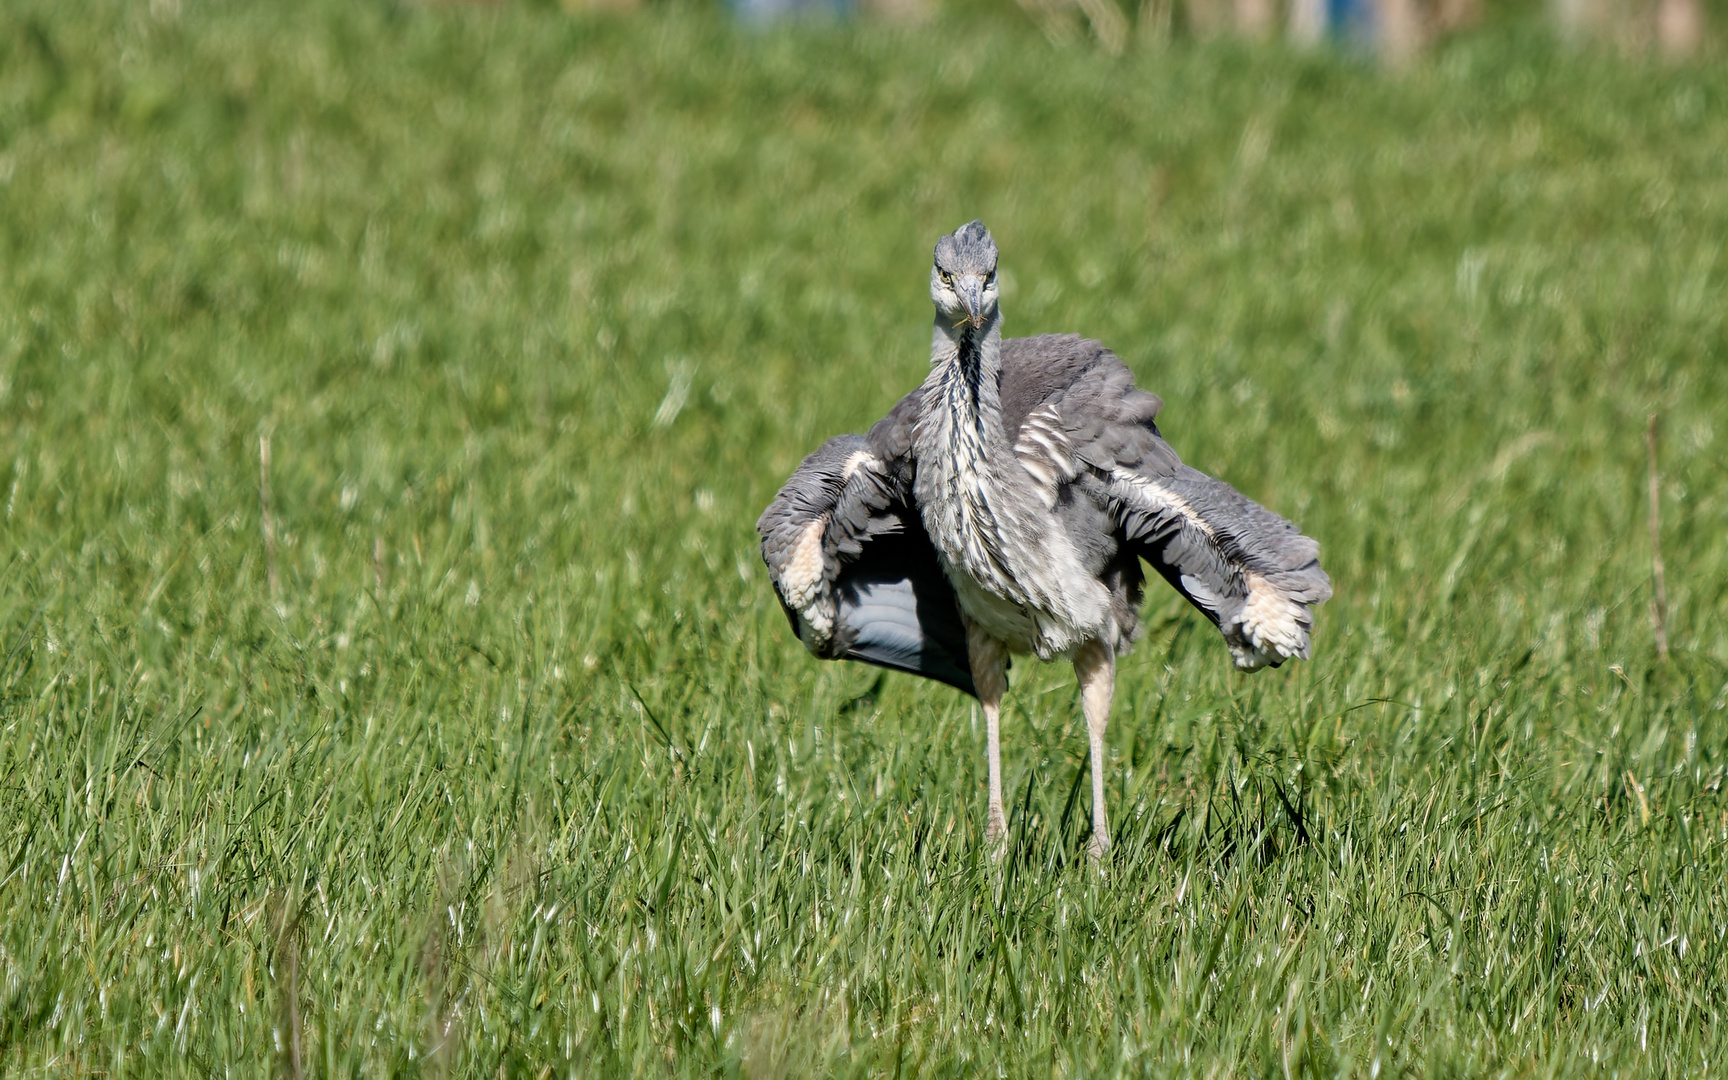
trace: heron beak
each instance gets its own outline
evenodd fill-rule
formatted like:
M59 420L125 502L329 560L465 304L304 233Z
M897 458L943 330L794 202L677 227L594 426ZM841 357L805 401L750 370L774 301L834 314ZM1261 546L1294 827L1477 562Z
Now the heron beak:
M981 328L985 318L984 301L982 296L984 285L982 276L968 274L960 276L956 282L956 291L967 314L968 320L974 328Z

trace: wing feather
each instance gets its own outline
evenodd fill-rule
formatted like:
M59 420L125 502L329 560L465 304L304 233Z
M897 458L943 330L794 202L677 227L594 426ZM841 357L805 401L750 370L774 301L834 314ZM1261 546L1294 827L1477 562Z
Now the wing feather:
M1052 474L1101 503L1114 523L1120 543L1146 561L1220 628L1238 667L1250 670L1309 655L1312 607L1331 597L1331 583L1318 561L1318 545L1283 518L1246 498L1227 484L1184 465L1157 429L1160 398L1135 386L1131 371L1102 344L1072 336L1046 336L1005 342L1002 399L1019 458L1036 480ZM1053 504L1060 493L1054 485L1046 500Z
M831 439L801 464L757 522L764 560L792 629L812 654L825 659L853 659L923 675L975 694L957 600L942 571L913 501L909 445L898 454L894 426L899 407L868 436L846 435Z
M1126 537L1163 577L1215 623L1222 633L1238 667L1249 671L1309 656L1313 606L1331 598L1331 582L1318 562L1318 545L1288 521L1243 496L1231 486L1181 464L1167 477L1118 466L1110 472L1104 487Z

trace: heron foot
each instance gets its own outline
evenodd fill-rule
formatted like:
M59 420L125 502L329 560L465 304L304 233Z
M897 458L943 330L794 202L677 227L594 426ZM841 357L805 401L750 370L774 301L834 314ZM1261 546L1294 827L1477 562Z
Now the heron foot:
M1111 846L1109 838L1095 832L1088 845L1088 855L1093 863L1101 862Z
M999 859L1006 851L1008 831L1008 826L1005 815L999 808L990 812L985 833L986 844L992 848L994 857Z

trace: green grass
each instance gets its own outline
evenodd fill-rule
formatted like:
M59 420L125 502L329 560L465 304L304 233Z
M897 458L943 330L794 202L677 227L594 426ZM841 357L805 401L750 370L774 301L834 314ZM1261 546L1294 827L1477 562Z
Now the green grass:
M1052 47L1013 18L742 32L697 9L578 20L548 10L15 1L0 7L0 1063L5 1075L1440 1075L1710 1075L1728 1051L1728 388L1728 73L1561 52L1513 27L1458 41L1398 78L1353 60L1220 42L1107 57ZM1163 589L1148 602L1148 633L1121 670L1107 780L1118 843L1102 876L1085 865L1084 734L1068 670L1017 664L1004 724L1015 855L999 866L983 856L983 737L968 700L940 686L811 660L789 635L757 557L753 519L800 457L830 433L862 429L922 376L928 347L927 254L937 233L978 214L1001 242L1009 333L1079 330L1107 341L1166 402L1164 431L1184 457L1288 515L1319 540L1338 595L1320 614L1313 663L1244 678L1204 622ZM1643 425L1658 411L1672 656L1652 646ZM271 439L276 590L260 521L259 436Z

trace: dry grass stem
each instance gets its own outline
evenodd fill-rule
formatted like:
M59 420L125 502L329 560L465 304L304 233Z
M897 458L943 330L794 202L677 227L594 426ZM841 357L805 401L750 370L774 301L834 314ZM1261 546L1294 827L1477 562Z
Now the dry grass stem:
M271 599L279 602L280 588L277 570L276 532L272 509L271 480L271 438L269 434L260 434L259 439L259 494L261 517L261 526L265 548L267 583Z
M1648 469L1648 528L1650 537L1653 593L1650 611L1658 659L1666 660L1669 652L1667 625L1668 608L1665 570L1661 548L1660 505L1660 475L1658 465L1658 415L1652 412L1648 418L1646 437Z

